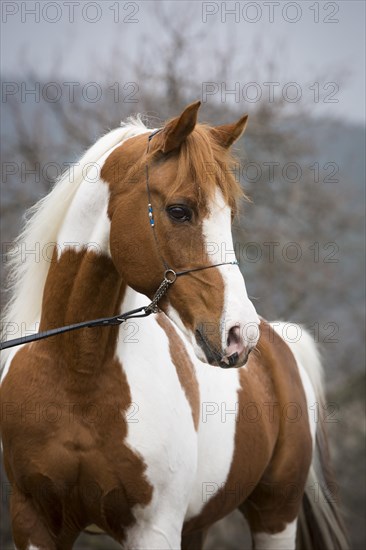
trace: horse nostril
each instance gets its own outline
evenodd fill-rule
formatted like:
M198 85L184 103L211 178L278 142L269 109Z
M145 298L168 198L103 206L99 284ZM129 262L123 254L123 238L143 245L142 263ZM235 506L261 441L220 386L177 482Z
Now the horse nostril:
M236 366L239 362L239 360L245 350L245 345L242 336L241 332L241 328L239 324L238 324L231 327L228 331L226 341L226 349L221 361L221 366L224 368L228 368Z
M239 344L240 342L240 327L238 326L233 326L235 327L231 327L228 333L227 342L227 346L229 347L232 345Z

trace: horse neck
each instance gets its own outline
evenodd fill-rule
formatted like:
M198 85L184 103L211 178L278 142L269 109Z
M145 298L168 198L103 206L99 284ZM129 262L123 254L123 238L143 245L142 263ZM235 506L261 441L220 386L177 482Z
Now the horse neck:
M109 253L109 237L110 223L107 215L108 191L107 185L100 181L93 184L82 184L73 201L60 231L44 289L40 327L41 331L83 321L116 315L119 313L126 286L116 269ZM70 368L82 373L96 372L114 353L119 329L113 327L108 328L84 329L51 338L53 354L66 362Z

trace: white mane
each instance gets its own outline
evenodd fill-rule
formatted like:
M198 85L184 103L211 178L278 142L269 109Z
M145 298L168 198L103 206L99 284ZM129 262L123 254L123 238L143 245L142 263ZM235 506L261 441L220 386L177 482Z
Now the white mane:
M8 287L10 298L3 315L2 324L2 338L10 339L25 335L24 330L28 333L37 332L41 313L43 292L49 269L51 253L48 248L50 243L55 243L64 219L73 199L85 176L85 167L90 163L95 163L112 148L129 138L149 130L138 116L130 118L118 128L111 131L102 137L92 146L85 153L77 164L65 172L56 183L50 193L40 200L27 211L25 224L22 231L15 241L7 259L8 270ZM2 365L10 352L2 352ZM43 256L42 251L47 244L47 257ZM29 251L36 250L40 252L36 256Z

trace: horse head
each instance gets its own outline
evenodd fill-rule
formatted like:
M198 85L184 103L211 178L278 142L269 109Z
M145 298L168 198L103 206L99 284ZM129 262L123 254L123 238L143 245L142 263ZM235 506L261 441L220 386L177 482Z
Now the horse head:
M114 264L126 283L135 290L152 299L168 268L179 275L158 305L189 339L199 360L224 367L245 365L249 352L256 346L259 335L259 319L255 309L247 294L245 283L235 259L231 225L241 190L230 169L233 163L230 147L243 134L247 121L247 116L232 124L216 127L197 124L197 113L201 102L197 102L188 106L181 115L171 120L160 130L153 135L143 134L131 138L111 153L104 164L101 175L110 187L108 214L111 221L110 250Z

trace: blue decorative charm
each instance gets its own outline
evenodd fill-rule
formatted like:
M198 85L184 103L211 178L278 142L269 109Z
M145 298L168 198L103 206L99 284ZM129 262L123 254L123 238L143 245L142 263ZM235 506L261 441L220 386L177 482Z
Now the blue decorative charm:
M153 210L152 206L149 202L148 206L148 210L150 221L151 228L152 227L154 227L155 223L154 225Z

